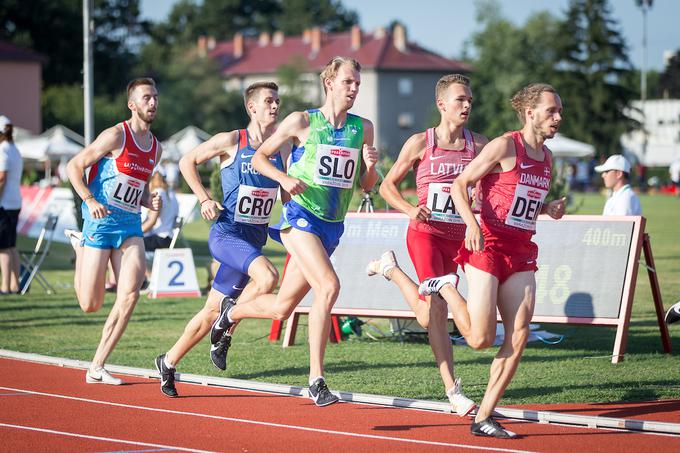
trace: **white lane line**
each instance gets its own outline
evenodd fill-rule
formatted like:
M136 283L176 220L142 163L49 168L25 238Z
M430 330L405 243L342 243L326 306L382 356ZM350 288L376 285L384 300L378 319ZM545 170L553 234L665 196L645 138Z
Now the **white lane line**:
M71 400L117 407L169 414L182 415L240 423L311 432L361 438L416 444L478 450L503 452L512 453L530 453L526 450L519 450L487 447L465 444L461 444L440 442L384 436L314 428L295 425L282 424L262 421L236 418L175 410L133 405L55 394L5 387L0 386L0 390L4 390L29 393L35 395Z
M158 444L135 441L113 438L103 437L55 430L19 425L9 424L0 422L0 427L12 428L46 433L79 438L113 442L134 445L159 448L169 450L175 450L199 453L214 453L208 450L199 450L182 447Z

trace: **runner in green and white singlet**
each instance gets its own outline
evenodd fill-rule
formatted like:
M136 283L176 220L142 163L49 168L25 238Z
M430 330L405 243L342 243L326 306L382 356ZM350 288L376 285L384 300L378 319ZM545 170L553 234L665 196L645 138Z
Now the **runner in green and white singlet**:
M291 257L278 293L265 295L243 304L237 304L229 312L230 322L248 318L263 318L286 319L311 288L315 292L309 315L310 374L309 394L317 406L325 406L337 402L338 398L329 391L323 375L323 361L330 328L330 312L338 296L340 284L329 258L338 244L344 230L343 221L355 186L358 182L364 191L372 190L378 178L375 166L378 159L378 152L373 146L373 124L368 120L348 113L358 94L360 82L360 64L349 58L335 57L322 72L321 79L326 95L324 105L318 109L293 113L285 118L275 133L260 146L252 160L253 165L261 174L278 182L292 198L284 207L282 222L270 231L270 235L283 243ZM290 141L294 146L287 174L271 165L268 158L285 143Z

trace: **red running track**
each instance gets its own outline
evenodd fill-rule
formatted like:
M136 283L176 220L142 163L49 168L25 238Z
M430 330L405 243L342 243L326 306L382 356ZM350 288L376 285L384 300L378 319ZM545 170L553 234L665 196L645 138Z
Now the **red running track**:
M507 427L521 435L520 439L500 440L473 437L469 432L470 419L442 413L350 403L341 403L318 409L309 399L296 397L178 383L181 398L170 399L160 393L158 380L123 376L130 385L116 386L85 384L83 370L58 367L9 359L0 359L0 451L96 451L101 452L116 451L139 452L172 451L325 452L389 451L393 453L411 451L435 452L452 450L565 452L584 451L620 452L633 451L680 451L680 436L638 433L511 421L503 422ZM612 406L614 411L629 410L618 406ZM584 406L585 413L595 415Z

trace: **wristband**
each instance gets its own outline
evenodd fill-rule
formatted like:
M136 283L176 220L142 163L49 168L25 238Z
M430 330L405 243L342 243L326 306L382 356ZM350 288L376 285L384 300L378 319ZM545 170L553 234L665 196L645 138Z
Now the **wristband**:
M208 198L204 200L200 203L200 206L207 201L212 201L212 199L210 198Z

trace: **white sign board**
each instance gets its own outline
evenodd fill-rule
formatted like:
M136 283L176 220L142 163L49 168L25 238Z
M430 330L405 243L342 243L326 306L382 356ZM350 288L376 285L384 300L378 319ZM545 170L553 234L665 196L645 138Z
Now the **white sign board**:
M159 249L155 250L151 279L149 287L149 298L171 297L200 297L201 293L198 284L192 252L190 248L181 248L177 249Z

